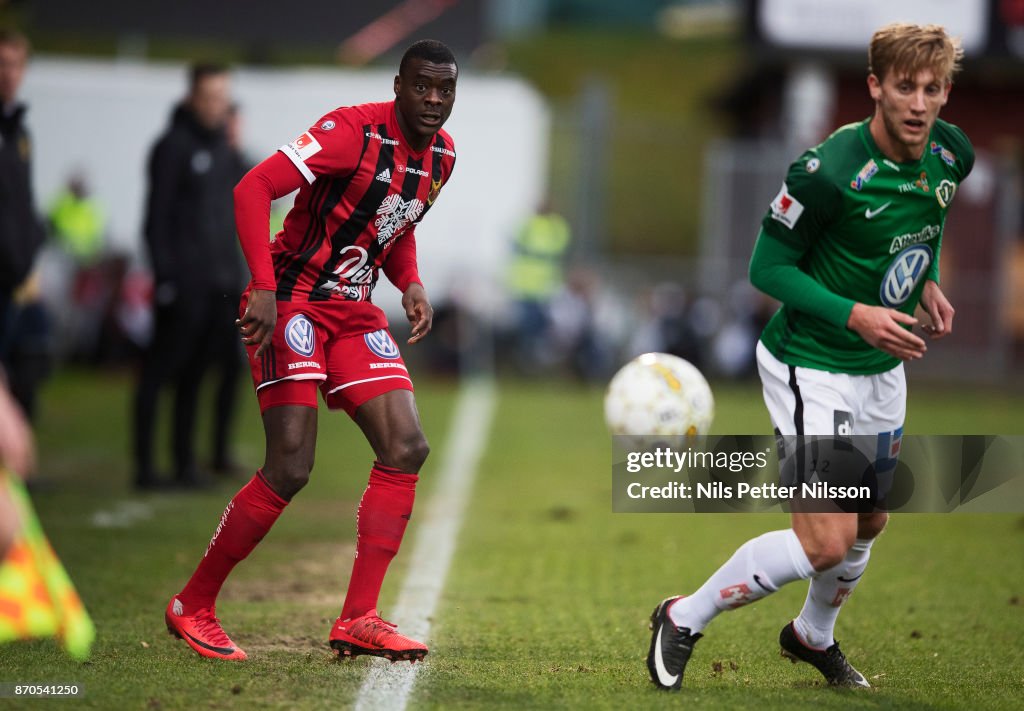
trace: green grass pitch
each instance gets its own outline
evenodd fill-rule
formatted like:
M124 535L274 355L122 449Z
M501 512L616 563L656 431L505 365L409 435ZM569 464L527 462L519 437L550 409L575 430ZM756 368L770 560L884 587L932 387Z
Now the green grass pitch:
M416 682L409 708L465 709L634 708L1015 708L1024 694L1024 515L896 515L877 546L864 581L841 616L836 633L851 660L875 685L871 691L837 691L823 687L815 670L779 658L776 634L800 607L807 586L794 583L759 604L717 618L698 645L680 695L662 695L646 680L647 616L662 596L691 591L746 538L787 524L782 515L613 515L610 510L610 441L601 424L601 391L550 382L501 381L495 421L433 627L430 655ZM201 659L165 633L161 611L200 556L235 484L200 494L137 496L126 493L130 381L125 376L72 373L59 376L46 388L39 440L43 464L35 502L51 540L74 578L100 632L91 662L81 666L69 660L51 640L0 646L0 681L82 683L87 692L74 708L350 708L368 666L366 660L338 663L325 645L329 626L339 611L353 553L354 513L372 456L345 415L321 413L320 444L312 483L292 504L267 539L227 582L217 610L232 637L251 654L248 663L228 664ZM1011 392L935 388L911 382L908 433L1014 433L1024 421L1024 402ZM453 384L422 379L417 399L435 451L425 468L420 501L429 496L456 393ZM718 431L763 432L769 427L757 385L718 385ZM241 455L251 465L261 460L262 436L253 397L247 393L239 424ZM401 585L410 545L393 564L383 595L384 616ZM27 709L68 702L25 702Z

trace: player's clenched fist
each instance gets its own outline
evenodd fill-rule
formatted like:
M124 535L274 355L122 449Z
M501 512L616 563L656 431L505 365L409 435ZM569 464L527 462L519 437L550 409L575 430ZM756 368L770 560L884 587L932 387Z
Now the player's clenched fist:
M430 304L423 286L417 283L412 283L403 294L402 303L412 328L411 337L406 341L410 344L418 342L430 331L432 326L433 310Z
M255 357L259 358L270 345L274 331L277 315L276 292L268 290L252 290L245 311L241 319L236 320L244 344L248 346L253 345L257 346Z

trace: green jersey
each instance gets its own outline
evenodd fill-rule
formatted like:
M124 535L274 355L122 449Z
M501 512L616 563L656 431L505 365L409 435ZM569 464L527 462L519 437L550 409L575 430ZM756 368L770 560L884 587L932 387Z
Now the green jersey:
M758 284L758 271L784 254L802 274L791 272L789 277L811 278L799 289L792 278L767 291L784 302L763 331L761 340L776 358L791 365L852 374L876 374L893 368L901 361L869 344L845 326L854 303L890 307L912 315L919 302L926 279L938 281L939 252L945 217L960 184L973 166L974 152L969 140L958 127L937 119L921 160L900 164L884 156L871 137L868 120L842 127L793 163L763 222L751 267L751 279L759 286L771 282L763 277Z

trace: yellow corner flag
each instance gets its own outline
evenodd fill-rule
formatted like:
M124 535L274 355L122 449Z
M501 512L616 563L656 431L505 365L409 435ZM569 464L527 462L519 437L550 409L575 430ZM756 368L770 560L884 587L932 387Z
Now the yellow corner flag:
M0 495L9 495L20 522L14 541L0 565L0 643L25 639L57 636L70 656L79 661L87 660L95 635L95 628L70 579L44 534L21 480L0 469Z

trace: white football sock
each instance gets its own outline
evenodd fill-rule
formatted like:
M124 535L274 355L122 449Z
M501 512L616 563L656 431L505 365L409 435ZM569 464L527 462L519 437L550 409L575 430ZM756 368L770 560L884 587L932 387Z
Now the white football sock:
M768 532L746 542L695 593L676 602L668 612L675 625L690 628L691 633L699 632L720 612L742 606L764 597L790 582L811 577L815 572L793 529Z
M804 605L799 615L794 621L794 627L798 635L808 647L826 649L834 643L834 627L841 607L853 592L866 568L870 557L870 549L874 539L857 539L843 560L837 565L818 574L812 578Z

